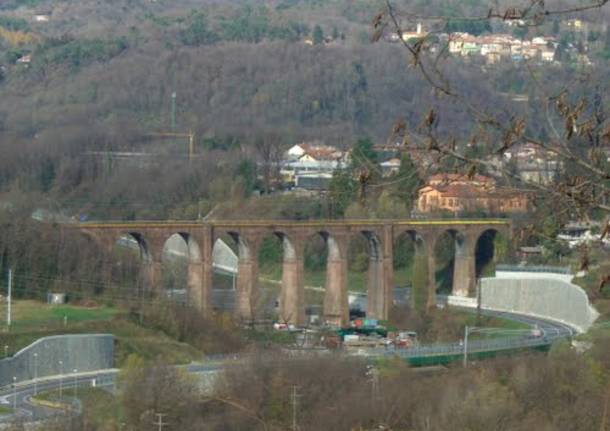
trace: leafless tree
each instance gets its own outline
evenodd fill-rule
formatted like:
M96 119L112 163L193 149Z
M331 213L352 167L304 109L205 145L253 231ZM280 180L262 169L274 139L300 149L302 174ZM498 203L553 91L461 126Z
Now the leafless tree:
M525 27L539 26L548 19L603 9L609 1L582 1L572 5L553 7L550 3L537 0L504 3L493 2L484 14L457 18L453 16L431 16L410 7L408 2L386 0L384 9L373 19L373 40L379 40L387 33L394 33L410 57L412 68L419 72L436 96L436 104L459 105L468 115L470 127L478 131L475 141L467 145L460 142L460 137L438 133L438 126L443 120L432 105L419 124L400 123L393 131L394 138L408 144L403 151L427 151L435 155L437 164L449 158L455 161L455 168L471 176L478 172L485 171L519 186L535 195L534 203L546 200L557 220L567 220L571 217L587 218L604 213L607 221L610 213L610 166L604 151L610 144L610 121L606 113L609 104L605 94L600 93L592 73L586 73L558 86L553 83L537 81L536 65L525 63L531 81L537 92L537 109L544 114L544 124L530 124L528 116L518 109L507 108L503 102L495 109L493 103L483 103L474 95L456 85L447 55L447 42L438 46L432 38L444 29L448 21L455 19L477 22L495 21L514 22ZM562 172L555 181L547 184L524 178L497 161L514 147L521 144L533 145L548 157L559 160ZM404 40L404 26L423 20L431 27L427 36L414 40Z

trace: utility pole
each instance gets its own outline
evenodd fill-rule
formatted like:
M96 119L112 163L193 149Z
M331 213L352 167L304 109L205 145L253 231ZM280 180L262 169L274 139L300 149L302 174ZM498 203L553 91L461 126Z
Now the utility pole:
M163 431L164 427L170 424L164 422L163 419L168 414L159 413L154 414L157 416L157 422L152 423L157 426L158 426L158 431Z
M177 95L175 91L173 91L171 96L172 100L171 101L171 131L175 133L176 123L176 99Z
M38 359L38 353L34 353L33 355L34 359L34 394L35 396L38 395L38 362L37 357Z
M297 423L297 414L298 396L297 391L298 387L295 385L293 385L292 390L292 398L291 396L292 402L293 411L292 418L292 429L293 431L297 431L298 430Z
M463 366L466 367L467 367L467 363L468 357L467 359L468 353L468 343L469 327L465 325L464 345L463 358Z
M480 326L481 324L481 306L482 308L481 299L481 280L479 277L476 282L476 291L477 307L476 322L476 326Z
M13 410L16 415L17 411L17 384L16 386L17 381L17 377L13 376Z
M7 306L7 330L10 330L11 322L11 314L12 292L12 269L8 269L8 285Z
M63 390L63 361L59 360L60 371L59 390L59 395L60 403L62 402L63 398L62 394Z

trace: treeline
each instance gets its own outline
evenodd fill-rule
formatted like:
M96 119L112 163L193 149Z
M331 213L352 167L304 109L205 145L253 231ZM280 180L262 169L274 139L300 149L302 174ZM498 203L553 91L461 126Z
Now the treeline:
M47 430L86 430L118 429L121 422L126 430L148 430L156 418L155 413L164 412L164 422L185 431L205 430L286 430L296 426L301 430L374 430L385 429L405 431L486 430L527 431L532 429L562 431L597 431L607 419L606 402L609 344L600 343L591 351L581 355L567 345L555 346L547 358L542 354L490 360L473 365L468 369L457 367L440 371L416 372L397 359L382 363L374 371L363 361L330 355L315 357L296 357L275 352L253 355L251 359L226 367L203 394L193 379L160 362L148 364L133 356L120 376L121 388L116 400L105 400L114 408L102 410L95 402L86 403L82 415L71 423L48 424Z

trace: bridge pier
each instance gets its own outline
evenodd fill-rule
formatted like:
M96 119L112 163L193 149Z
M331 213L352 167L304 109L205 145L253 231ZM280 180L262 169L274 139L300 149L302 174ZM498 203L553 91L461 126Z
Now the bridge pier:
M393 266L393 235L391 227L385 227L383 231L383 238L378 238L369 234L365 234L369 242L369 265L368 272L367 317L377 319L384 320L388 318L389 314L389 310L393 301L393 289L394 285Z
M258 253L260 246L260 238L251 238L247 240L241 236L236 238L238 245L238 271L236 281L236 291L235 314L238 319L247 321L255 319L259 300L258 277Z
M456 235L455 242L455 253L453 279L452 291L452 295L466 297L474 292L476 280L475 267L476 263L475 258L476 239L469 236L463 237Z
M211 227L205 226L199 242L201 246L202 272L202 277L201 284L199 287L201 291L200 298L200 311L207 317L211 316L212 310L212 297L211 299L213 284L213 257L214 235Z
M143 285L143 289L146 294L155 295L159 294L162 289L162 272L161 261L153 259L153 260L147 262L143 262L142 269Z
M187 296L186 300L188 305L196 308L202 312L203 307L203 291L202 287L204 274L204 266L202 262L189 262L187 272Z
M255 317L255 312L258 299L257 290L258 268L258 261L251 259L246 260L240 260L238 263L238 272L236 280L236 290L235 315L242 320L251 320Z
M280 308L279 314L281 321L299 326L306 324L305 310L304 287L304 246L305 238L300 238L296 239L292 243L286 236L282 236L284 254L282 272L282 281L279 304Z
M367 281L367 308L366 312L367 318L383 319L384 307L386 300L384 269L383 260L375 257L371 256L369 260L369 264L367 276L368 280Z
M325 292L323 307L324 320L330 324L342 326L349 322L349 310L347 288L347 282L348 264L346 255L348 238L344 235L338 236L332 236L326 235L326 241L328 248L328 253L326 273Z

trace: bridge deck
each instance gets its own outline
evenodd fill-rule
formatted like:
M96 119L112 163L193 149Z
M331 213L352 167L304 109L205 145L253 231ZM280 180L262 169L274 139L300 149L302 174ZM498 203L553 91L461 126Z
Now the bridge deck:
M193 228L209 226L214 227L269 227L273 226L282 227L334 227L357 226L379 226L383 225L410 226L448 226L457 225L461 226L470 225L511 225L510 219L439 219L431 220L379 219L375 220L369 219L358 220L351 219L349 220L234 220L212 221L180 221L176 220L158 221L101 221L81 222L65 225L77 228L124 228L128 227L157 228L186 227Z

